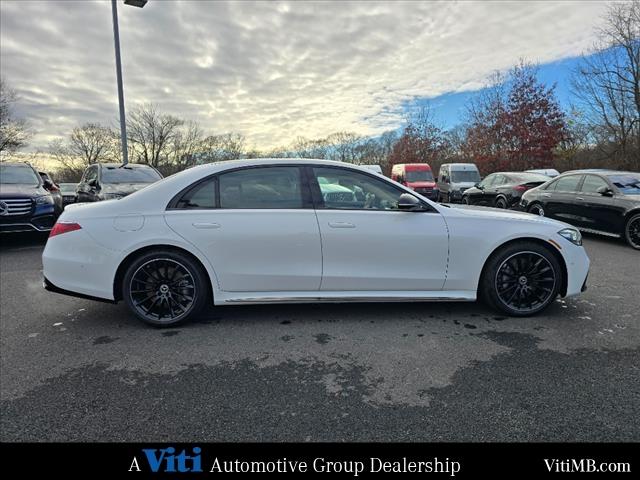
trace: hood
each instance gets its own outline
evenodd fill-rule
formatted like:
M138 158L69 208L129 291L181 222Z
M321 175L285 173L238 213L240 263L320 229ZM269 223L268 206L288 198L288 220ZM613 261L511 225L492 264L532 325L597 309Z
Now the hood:
M480 206L455 204L448 205L454 210L459 213L466 216L470 216L478 218L497 219L502 219L506 221L518 221L539 224L544 224L550 226L556 226L560 229L572 226L571 225L545 217L528 213Z
M32 197L44 195L48 194L49 192L45 190L42 186L38 185L28 184L0 184L0 198L23 197Z
M434 188L437 184L433 181L423 181L411 182L407 181L406 183L408 187L415 188Z
M476 182L452 182L451 185L454 188L458 189L463 188L467 188L465 189L471 188L475 186Z
M116 184L103 184L100 193L103 194L115 194L128 195L152 184L150 183L118 183Z

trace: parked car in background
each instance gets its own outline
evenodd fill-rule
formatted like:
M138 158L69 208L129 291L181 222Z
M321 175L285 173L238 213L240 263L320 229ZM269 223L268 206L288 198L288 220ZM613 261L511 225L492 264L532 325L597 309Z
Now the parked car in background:
M587 170L564 173L551 182L529 191L522 196L521 207L528 212L557 219L573 225L584 231L624 238L634 249L640 249L640 173L602 170Z
M124 197L161 179L162 175L153 167L143 164L127 164L97 163L87 167L76 189L76 202L91 202L112 199L118 199Z
M450 163L441 165L439 174L437 180L437 185L439 192L439 197L437 201L453 203L462 201L462 193L476 184L481 181L480 174L476 165L472 163Z
M550 178L540 174L521 172L498 172L489 175L474 187L466 190L463 194L463 203L471 205L481 205L505 209L519 206L520 199L523 193L530 189L546 183Z
M36 170L27 163L6 163L0 163L0 232L14 232L47 231L51 230L61 210L56 206L54 198L51 192L45 188L45 182Z
M316 302L417 301L473 301L480 297L508 315L529 316L544 310L559 296L577 295L584 289L589 266L579 230L554 220L511 211L454 208L434 203L389 179L341 162L307 159L253 159L206 164L185 170L117 202L102 202L66 209L50 235L43 253L44 287L51 291L111 301L124 301L135 316L152 325L169 327L193 317L207 304L223 305ZM346 194L328 197L331 191Z
M59 187L61 191L63 200L63 206L77 202L76 201L76 189L79 183L59 183Z
M536 173L541 174L547 176L551 178L555 178L561 174L555 169L532 169L530 170L526 170L526 172L532 173Z
M374 164L372 165L359 165L364 168L372 171L381 175L383 174L382 167L381 169L380 165Z
M438 189L432 173L430 165L426 163L416 163L412 164L397 164L392 167L391 178L401 184L434 201L437 201L438 195Z
M61 213L64 207L63 204L63 199L61 191L58 185L53 181L48 173L39 171L39 174L43 181L44 188L52 194L57 211L58 216Z

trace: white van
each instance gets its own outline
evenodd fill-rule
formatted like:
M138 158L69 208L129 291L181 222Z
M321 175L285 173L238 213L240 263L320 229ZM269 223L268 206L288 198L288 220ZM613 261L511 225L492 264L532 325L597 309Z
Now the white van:
M452 203L461 202L463 192L472 187L481 180L480 174L476 165L472 163L450 163L441 165L437 180L437 184L439 191L438 201Z

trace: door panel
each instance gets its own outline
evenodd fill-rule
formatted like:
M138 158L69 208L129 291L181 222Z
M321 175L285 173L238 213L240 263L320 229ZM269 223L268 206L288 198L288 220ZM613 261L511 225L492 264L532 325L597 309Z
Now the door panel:
M207 256L216 273L222 290L232 292L309 291L318 290L320 286L322 263L319 228L313 209L285 210L267 209L227 210L208 210L180 210L168 211L165 216L167 223L174 231L193 244Z
M577 192L581 183L583 175L569 175L571 176L561 177L551 184L549 188L542 193L543 202L547 216L562 221L575 225L579 224L576 203Z
M376 290L382 291L403 290L441 290L445 282L448 254L448 232L442 216L438 213L388 211L342 210L316 210L321 233L323 258L323 276L321 290L334 291L353 291Z
M623 217L623 213L617 206L613 197L605 196L597 192L598 188L603 187L611 188L605 180L598 176L594 175L586 175L580 191L576 197L576 214L579 227L619 234L621 230L619 226Z
M378 177L345 168L333 167L313 167L308 170L317 207L316 212L322 240L323 275L321 289L327 291L412 291L441 290L445 281L448 256L448 231L441 215L434 211L407 212L398 210L398 199L404 191Z

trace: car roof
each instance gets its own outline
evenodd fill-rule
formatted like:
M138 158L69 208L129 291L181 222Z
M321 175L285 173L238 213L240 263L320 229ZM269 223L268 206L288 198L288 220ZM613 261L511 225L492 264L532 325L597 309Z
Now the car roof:
M441 165L441 166L456 167L473 167L477 169L477 165L474 163L446 163Z

